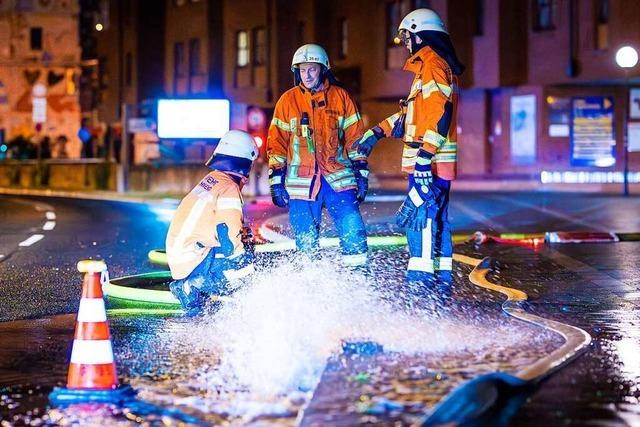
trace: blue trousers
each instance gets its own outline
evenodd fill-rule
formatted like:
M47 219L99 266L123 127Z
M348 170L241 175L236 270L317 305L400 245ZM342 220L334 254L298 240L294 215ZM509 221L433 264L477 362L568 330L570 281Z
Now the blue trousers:
M289 203L289 216L291 225L295 234L296 246L300 251L313 252L319 248L319 240L322 212L324 206L330 215L338 232L341 250L346 264L355 265L361 265L366 262L367 244L366 229L360 212L355 190L348 190L340 192L335 192L322 176L320 191L316 200L311 201L291 199Z
M221 246L212 249L199 265L184 279L173 280L170 284L170 290L178 299L188 315L196 314L201 309L209 295L228 295L234 290L229 287L229 281L223 272L239 269L253 263L254 258L253 253L246 252L233 260L227 257L233 253L233 245L228 237L228 225L219 223L217 231Z
M450 187L450 182L434 176L433 186L434 184L435 203L429 207L426 227L420 231L406 230L410 257L407 270L407 276L408 280L431 281L436 280L450 284L451 280L453 247L451 233L451 229L448 217L448 211Z

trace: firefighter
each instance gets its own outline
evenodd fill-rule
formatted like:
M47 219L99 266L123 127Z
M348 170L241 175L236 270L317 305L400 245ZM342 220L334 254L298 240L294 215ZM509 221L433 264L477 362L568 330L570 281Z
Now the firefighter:
M368 166L365 156L357 152L356 141L362 136L364 128L357 106L347 91L341 87L331 73L329 59L324 49L317 44L306 44L297 49L293 57L291 68L294 75L294 87L285 92L277 102L268 135L267 148L271 194L273 202L276 206L289 208L289 220L294 231L297 249L309 253L318 249L322 208L326 208L337 228L344 264L351 266L365 265L367 258L366 230L358 205L364 200L368 190Z
M250 231L244 226L241 189L247 180L253 161L258 157L258 148L254 140L248 133L238 130L230 130L221 139L209 160L205 163L212 171L202 179L180 203L171 222L166 239L166 248L168 263L173 280L170 285L170 290L177 297L189 317L202 311L203 305L210 295L227 295L240 286L240 280L254 272L254 253Z
M402 159L402 170L408 174L408 195L396 214L396 224L406 229L410 257L407 270L408 280L429 281L437 279L439 283L450 284L452 267L452 243L448 212L450 185L456 174L457 139L456 114L458 99L457 77L464 71L464 67L457 58L448 33L443 22L435 12L426 8L412 11L401 21L395 42L404 44L411 54L403 69L415 74L408 97L400 102L400 111L391 116L366 132L358 143L358 152L368 156L376 143L383 137L401 138L404 143Z

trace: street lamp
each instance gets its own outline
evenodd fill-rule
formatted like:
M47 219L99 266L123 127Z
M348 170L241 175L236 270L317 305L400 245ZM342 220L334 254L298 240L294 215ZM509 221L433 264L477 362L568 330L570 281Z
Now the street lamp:
M635 48L628 46L619 47L615 57L617 65L623 69L624 75L625 109L623 119L623 131L624 139L623 143L624 153L624 195L629 196L628 167L628 127L627 120L629 112L629 98L628 79L629 69L635 67L638 62L638 53Z

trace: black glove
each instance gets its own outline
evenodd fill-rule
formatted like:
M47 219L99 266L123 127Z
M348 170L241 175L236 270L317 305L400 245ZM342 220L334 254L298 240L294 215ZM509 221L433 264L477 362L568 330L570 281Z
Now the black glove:
M283 208L288 206L289 200L289 195L286 189L284 181L286 171L283 167L279 169L269 169L270 191L273 203L277 206Z
M362 203L365 199L368 191L368 178L369 174L368 165L366 161L361 160L359 161L354 161L353 166L354 174L356 179L357 189L356 197L358 202Z
M371 152L376 143L385 136L384 131L378 126L376 126L371 129L367 130L360 139L356 142L357 148L358 153L363 155L368 156Z

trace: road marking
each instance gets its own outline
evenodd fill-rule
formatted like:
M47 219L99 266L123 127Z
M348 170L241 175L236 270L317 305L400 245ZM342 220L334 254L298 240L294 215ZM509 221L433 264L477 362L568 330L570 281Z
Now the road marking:
M605 232L609 232L609 230L599 225L589 221L576 218L548 207L541 207L533 203L526 202L503 196L497 196L489 196L489 198L536 211L548 216L563 220L573 224L577 224L585 227L588 229L593 229Z
M35 234L33 235L27 239L19 243L19 246L24 247L25 247L29 246L39 241L44 238L44 235L40 234Z
M45 215L47 220L56 220L56 216L55 212L51 211L47 211Z
M480 213L479 210L471 208L463 202L457 201L453 205L452 209L457 209L461 211L465 214L470 218L492 229L502 232L507 231L505 227L499 223L495 222L490 218Z
M49 231L55 228L56 224L56 222L54 221L48 221L43 225L42 229L46 231Z

